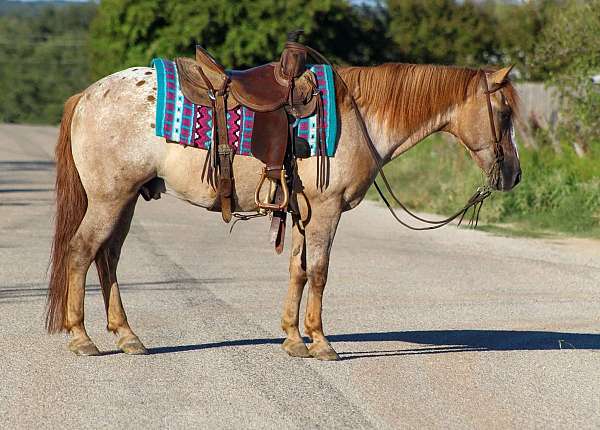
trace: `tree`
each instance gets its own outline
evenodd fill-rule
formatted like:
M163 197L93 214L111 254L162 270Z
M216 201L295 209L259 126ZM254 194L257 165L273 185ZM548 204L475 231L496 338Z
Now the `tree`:
M562 100L562 124L566 137L580 156L592 149L600 150L600 87L592 83L591 76L600 73L600 0L581 1L577 0L568 0L564 6L555 8L548 24L542 33L539 46L536 52L536 61L546 67L549 72L549 83L557 87Z
M432 0L428 1L412 0L388 0L390 18L389 33L391 39L396 43L399 60L417 63L429 63L471 65L477 65L488 62L491 58L498 57L498 48L495 42L495 18L484 8L468 1L459 3L453 0Z
M288 31L300 28L305 31L307 43L330 57L334 61L350 63L367 63L379 60L384 56L386 43L386 15L382 8L354 7L345 0L255 0L251 2L234 0L191 0L184 2L175 2L164 0L106 0L101 3L97 17L92 26L91 48L94 77L100 77L129 66L148 64L151 59L158 56L170 58L180 55L193 56L196 43L203 45L227 67L247 67L273 60L281 51Z
M535 50L540 41L540 35L547 24L551 12L557 4L557 0L533 0L522 3L510 3L498 2L488 3L486 6L493 10L497 19L496 34L496 43L501 53L500 64L516 64L521 79L538 81L546 79L548 72L546 66L535 61Z
M23 10L14 6L13 13L0 17L0 122L23 122L54 123L61 118L63 102L72 94L85 88L89 82L88 64L86 58L86 38L88 26L96 8L94 4L66 6L35 6L29 5Z

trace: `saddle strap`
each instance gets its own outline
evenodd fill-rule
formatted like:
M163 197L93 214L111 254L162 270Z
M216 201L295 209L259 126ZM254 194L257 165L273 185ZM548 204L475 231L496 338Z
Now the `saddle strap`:
M271 244L274 245L276 253L281 254L284 248L284 244L287 214L287 211L273 211L269 235ZM275 204L281 204L284 199L282 188L281 186L277 186L275 197Z
M219 182L218 183L218 193L220 201L223 220L227 223L231 222L232 214L232 193L233 183L232 170L232 152L228 142L226 96L225 87L217 93L215 103L216 125L216 129L218 137Z
M214 171L218 168L218 180L217 191L220 203L223 220L227 223L231 222L232 214L232 152L228 142L227 115L227 99L229 79L223 72L223 81L220 89L216 90L200 65L198 71L208 90L214 115L213 128L212 127L213 139L211 146L211 155ZM217 138L215 143L215 133Z

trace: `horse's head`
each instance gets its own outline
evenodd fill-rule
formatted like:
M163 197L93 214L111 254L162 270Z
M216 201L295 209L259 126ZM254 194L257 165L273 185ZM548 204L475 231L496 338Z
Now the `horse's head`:
M512 66L493 72L486 72L482 71L473 77L477 89L457 108L455 117L448 129L468 149L471 156L488 177L489 185L497 190L506 191L510 190L518 184L521 178L521 170L518 152L514 137L513 119L518 103L516 93L508 78Z

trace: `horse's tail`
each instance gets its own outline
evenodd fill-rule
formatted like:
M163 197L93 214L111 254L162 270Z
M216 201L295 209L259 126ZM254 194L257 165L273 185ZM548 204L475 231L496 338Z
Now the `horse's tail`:
M60 127L60 132L55 150L56 166L56 205L55 228L51 256L51 272L47 300L46 327L49 333L61 332L64 328L67 301L69 244L81 223L87 209L87 197L73 159L71 140L71 123L76 106L82 96L81 93L72 96L66 101Z

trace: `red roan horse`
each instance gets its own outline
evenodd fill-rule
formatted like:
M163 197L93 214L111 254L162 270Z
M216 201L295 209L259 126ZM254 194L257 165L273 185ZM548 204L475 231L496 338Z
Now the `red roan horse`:
M516 92L508 80L509 68L483 74L475 69L425 65L387 64L379 66L342 68L338 70L348 87L337 85L336 95L340 130L340 136L335 156L329 160L329 185L324 191L316 188L317 162L315 158L298 159L297 175L304 188L296 194L301 215L293 217L289 291L283 308L282 327L287 335L282 347L292 356L333 360L339 358L323 333L321 314L323 292L326 284L331 247L341 213L359 205L377 175L377 165L361 133L357 117L351 107L348 91L354 96L372 141L383 163L390 161L433 133L443 130L454 135L488 177L490 186L499 190L511 190L520 179L520 165L516 146L512 139L512 120L517 102ZM170 192L195 205L211 208L217 196L209 184L198 179L207 155L204 150L186 150L181 145L165 143L165 139L155 135L156 75L151 68L133 68L105 77L67 101L56 148L57 174L56 186L57 210L48 301L47 326L49 332L67 331L72 336L68 346L75 354L92 355L100 353L84 328L84 294L86 274L92 262L96 263L107 311L108 329L117 335L119 349L130 354L142 354L147 351L129 325L122 305L116 271L121 249L128 232L140 191L154 193L155 178L161 178ZM255 211L254 190L262 164L251 157L235 157L234 168L236 211ZM305 333L313 341L307 348L299 332L299 308L306 281L310 285L305 321ZM487 96L491 99L492 115L488 115ZM483 78L489 86L490 94L486 94ZM494 139L491 128L498 131L498 139ZM497 157L498 145L503 153L503 158Z

